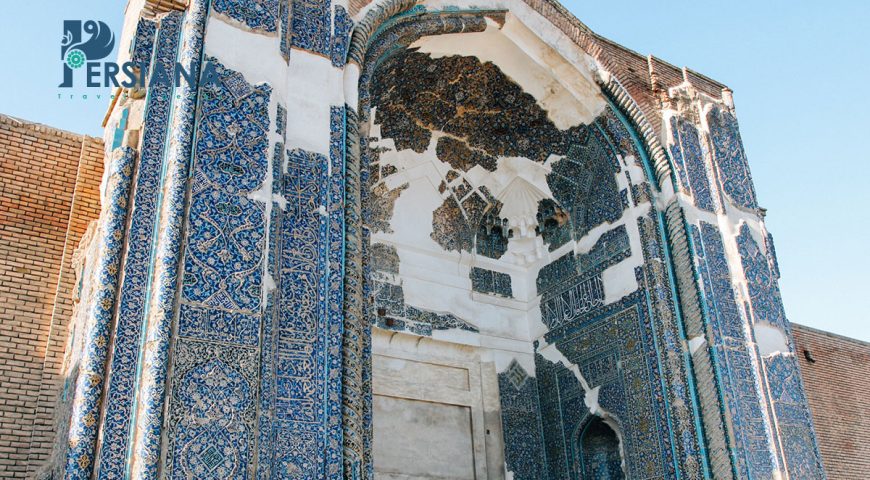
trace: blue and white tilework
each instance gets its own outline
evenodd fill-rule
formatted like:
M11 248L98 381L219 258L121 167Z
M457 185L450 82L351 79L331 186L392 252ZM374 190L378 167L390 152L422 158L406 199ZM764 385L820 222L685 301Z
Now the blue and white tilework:
M159 84L149 90L138 175L131 180L135 151L119 149L109 177L110 210L103 215L104 247L96 279L100 283L82 371L77 384L66 466L68 478L89 478L99 453L99 478L372 479L371 326L429 337L439 330L475 339L487 325L448 311L425 310L404 301L417 293L400 273L398 252L391 244L393 207L412 183L383 181L402 172L359 136L360 122L374 122L408 148L426 151L431 132L402 131L407 112L427 116L426 102L391 112L398 123L388 127L390 92L377 91L377 68L448 64L470 82L483 71L527 106L510 112L510 126L542 134L492 136L493 119L450 126L493 142L493 152L468 156L460 142L437 141L443 162L442 205L433 215L431 240L461 265L459 286L493 309L539 295L542 332L522 365L515 358L498 377L506 466L517 480L586 478L619 469L627 479L710 478L694 372L668 233L674 228L658 210L659 188L651 173L649 149L611 98L597 119L563 130L545 125L547 117L525 91L491 65L449 57L433 59L404 47L425 35L481 31L504 13L453 10L434 15L419 5L375 28L360 73L360 112L345 106L329 106L329 139L307 139L301 148L292 115L310 115L276 95L284 87L254 82L250 70L233 71L213 57L218 83L178 87L172 100ZM735 470L738 477L767 478L777 467L777 448L792 478L823 478L793 351L760 358L749 337L753 321L789 331L776 282L779 275L771 238L743 226L736 240L749 297L746 311L739 306L726 255L727 240L713 224L702 222L687 226L703 311ZM177 59L198 79L208 9L237 28L272 39L292 70L291 47L323 57L338 80L352 48L354 23L345 7L325 0L191 0L188 11L139 22L131 57L169 72ZM706 116L711 152L706 152L699 127L682 118L669 119L669 152L680 184L704 212L722 212L724 199L748 211L758 207L734 114L716 106ZM499 214L502 204L486 187L469 182L468 170L496 171L499 158L517 154L544 168L549 191L537 210L541 251L555 259L526 278L498 266L508 256L511 232ZM98 409L109 345L112 349L103 423ZM115 337L109 341L115 284L122 278ZM120 264L126 208L132 209L125 264ZM617 433L624 456L622 467L612 441ZM600 434L590 447L583 436L592 429ZM597 394L597 408L589 411L590 388ZM380 118L370 118L369 102L376 102ZM614 289L613 272L627 277ZM102 433L102 451L93 450Z
M477 292L510 298L512 295L511 278L509 274L485 269L477 267L473 267L470 273L470 277L472 282L472 289Z
M167 127L172 92L170 85L158 84L148 88L141 154L135 181L128 245L124 265L118 317L115 329L103 432L99 475L100 479L118 478L123 476L130 432L135 383L135 375L146 305L146 292L152 251L156 233L158 195L161 189L161 172L163 165L163 149L167 136ZM178 39L182 14L173 11L160 20L154 59L168 69L172 69L177 55ZM151 23L143 18L142 24Z
M814 435L812 421L800 374L799 366L792 350L793 346L789 337L788 352L776 352L763 358L768 391L786 469L793 478L825 478ZM747 310L751 311L754 323L765 323L781 329L783 335L789 336L790 329L783 309L777 280L772 271L768 255L761 250L753 237L749 225L743 224L737 241L750 298Z
M750 347L750 339L746 337L748 324L736 300L722 237L717 227L702 221L699 228L695 225L690 226L696 257L697 270L701 279L706 319L711 325L714 366L721 381L719 386L736 444L732 448L733 466L741 478L771 478L776 468L774 445L769 433L769 426L765 420L766 401L756 365L755 350Z
M157 34L158 22L144 18L140 18L136 30L135 37L131 45L131 49L130 61L143 66L143 70L148 68L151 63L151 59L154 47L155 38Z
M816 442L811 413L805 393L798 362L794 355L776 354L763 359L765 366L773 411L776 419L776 426L780 438L786 469L790 477L795 479L822 480L826 478L819 451Z
M158 205L161 221L157 245L153 254L151 281L146 294L149 303L147 319L148 325L144 332L138 365L139 370L134 421L138 427L134 431L130 453L125 469L133 478L157 478L161 454L170 344L175 313L177 290L183 241L184 214L187 202L189 164L193 150L198 84L183 83L175 89L169 120L162 193ZM193 77L199 79L208 6L207 0L190 0L182 25L177 60Z
M327 0L292 0L291 16L290 21L292 36L292 47L325 56L330 58L332 45L331 39L332 27L332 15L331 2Z
M215 13L221 14L253 30L272 33L276 31L279 12L279 2L282 0L212 0L212 8Z
M286 209L280 212L280 228L275 239L278 265L276 312L273 328L276 339L274 358L275 403L272 435L273 451L271 457L282 461L272 465L272 474L278 478L320 478L326 476L327 466L323 454L330 443L325 433L327 408L334 399L334 395L327 395L327 383L333 387L340 378L334 362L337 352L330 345L328 314L325 294L328 288L327 249L328 219L321 212L327 201L327 158L323 155L296 149L288 153L286 172L281 172L278 179L281 194L286 201Z
M711 188L710 173L706 163L706 156L702 146L698 130L694 125L687 120L677 117L672 117L669 123L671 139L670 151L678 168L679 177L693 197L697 207L703 210L713 212L718 209L717 197Z
M625 458L628 478L671 478L677 468L670 448L675 440L669 426L672 421L662 394L662 374L657 343L643 292L637 292L602 309L579 315L546 335L547 342L554 344L571 363L577 366L590 387L598 387L598 403L621 424L625 451L631 453ZM552 478L579 478L575 462L557 462L558 458L575 458L577 438L572 438L585 418L578 413L588 411L584 403L585 394L578 384L573 372L556 366L538 357L538 374L542 400L552 405L541 409Z
M340 478L342 474L342 450L337 446L344 434L343 428L342 393L342 347L344 332L345 228L345 201L346 123L346 106L337 107L330 107L330 147L328 163L326 193L327 231L324 247L328 253L326 257L326 277L323 283L326 291L326 326L321 334L326 338L327 368L329 375L325 389L327 398L325 417L326 436L325 469L328 478Z
M759 247L753 237L748 225L744 223L737 238L737 242L746 279L755 322L764 322L783 329L788 328L777 280L770 268L768 257Z
M596 128L590 128L580 133L568 149L566 157L555 164L547 177L547 182L556 201L570 212L575 238L581 238L592 228L604 222L613 222L619 218L623 210L623 206L615 179L617 161L604 135Z
M715 162L721 173L720 177L724 193L737 205L744 208L753 209L757 208L756 194L744 149L738 128L737 121L733 114L715 106L707 114L706 119L709 127Z
M509 369L499 375L498 381L504 427L505 459L506 468L517 479L547 478L547 466L542 434L541 409L539 403L537 380L524 371L522 366L514 362Z
M268 166L268 143L266 134L270 129L268 107L272 89L267 85L249 85L238 73L227 69L215 59L206 59L214 65L220 81L201 88L200 109L194 159L182 291L172 368L166 468L170 478L248 478L253 468L253 450L256 443L256 404L254 396L259 384L258 365L262 307L262 280L266 222L264 204L247 197L264 182Z
M94 272L91 303L84 335L84 345L73 399L70 423L65 478L72 480L91 479L95 462L95 448L105 380L105 365L109 351L112 318L114 314L116 296L119 286L120 266L125 240L125 233L129 204L129 197L137 151L125 145L113 151L108 170L104 207L101 216L98 251L99 259Z
M236 87L241 81L238 74L225 72L221 65L212 59L221 78L219 83L203 89L196 153L197 159L193 177L188 239L182 294L187 301L232 310L255 312L260 309L265 216L264 206L248 198L248 194L259 188L265 179L268 163L268 144L265 133L269 130L268 102L272 91L267 85L249 89ZM240 90L247 93L238 95L232 93Z
M774 242L772 234L768 233L766 240L768 258L770 262L771 266L771 271L775 277L775 278L780 279L780 273L778 261Z
M279 38L280 44L279 49L284 60L289 62L291 47L292 49L292 38L291 11L292 0L279 0L279 8L280 34Z
M334 32L332 36L331 53L331 62L334 67L342 67L346 64L347 51L353 26L353 21L344 7L340 5L335 5L335 11L333 23Z
M262 382L260 394L260 413L258 421L259 436L257 458L257 479L272 479L272 453L274 449L274 417L276 393L276 382ZM261 357L260 374L261 378L275 378L275 353L278 347L276 331L278 311L276 307L277 289L266 288L265 312L263 320L260 340L261 344ZM273 279L279 278L279 249L280 245L278 233L282 230L282 211L278 202L272 202L269 225L269 237L266 274ZM280 198L282 172L285 162L285 151L283 141L277 141L273 150L271 174L272 198ZM279 104L277 123L281 122L282 108Z

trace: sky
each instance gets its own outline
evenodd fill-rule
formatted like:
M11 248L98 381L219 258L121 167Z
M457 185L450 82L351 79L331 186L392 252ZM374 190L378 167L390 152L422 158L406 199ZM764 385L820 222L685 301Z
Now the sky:
M870 198L865 167L870 167L870 151L862 140L870 136L870 101L867 96L870 79L870 3L862 0L794 1L783 0L714 2L678 0L618 0L604 1L565 0L565 6L594 31L642 54L652 54L677 66L686 66L728 85L734 92L737 114L761 207L767 208L766 225L774 237L782 276L780 284L787 315L791 321L870 342L870 319L865 302L870 295ZM100 137L109 91L99 89L61 89L60 41L64 19L99 19L119 33L124 11L122 0L41 0L25 2L8 2L0 19L0 113Z

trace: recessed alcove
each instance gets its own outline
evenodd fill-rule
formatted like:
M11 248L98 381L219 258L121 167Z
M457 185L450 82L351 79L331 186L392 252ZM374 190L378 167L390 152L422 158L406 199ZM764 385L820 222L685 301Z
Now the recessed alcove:
M499 12L464 18L466 32L421 36L403 48L388 48L380 57L368 59L360 129L363 178L363 220L368 240L370 320L373 324L374 466L381 478L441 478L435 466L426 477L413 472L413 463L402 468L400 458L433 449L427 439L451 436L473 450L477 478L495 478L503 462L507 471L538 468L516 461L530 448L544 448L548 422L555 420L541 403L551 402L576 422L589 415L630 426L643 419L649 431L664 425L649 425L654 387L627 377L655 374L642 349L651 347L643 299L645 243L649 254L657 254L659 232L639 144L622 117L595 83L595 63L575 46L557 52L511 13ZM455 351L470 352L481 380L468 385L469 396L499 399L478 415L461 413L436 372L458 361ZM406 432L393 424L398 411L448 419L443 422L411 421L416 427ZM427 379L427 407L399 408L401 401L420 402L420 393L402 397L401 390ZM538 378L551 372L562 381L565 398ZM427 343L427 355L418 355L403 347L411 337ZM596 406L573 402L592 390L602 393ZM480 429L501 434L473 441ZM647 451L662 458L665 448L655 444ZM558 425L558 431L574 429L567 420ZM579 463L570 467L575 478L580 474ZM444 470L445 478L467 478ZM496 392L484 390L486 383L497 385ZM628 392L642 400L633 405ZM422 362L426 369L402 362Z

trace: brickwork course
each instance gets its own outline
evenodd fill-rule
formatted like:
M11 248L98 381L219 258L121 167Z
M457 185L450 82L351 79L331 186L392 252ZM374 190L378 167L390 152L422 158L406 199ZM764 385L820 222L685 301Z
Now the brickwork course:
M809 402L813 415L817 439L829 480L865 480L870 477L870 343L864 342L795 324L792 325L794 339Z
M60 376L66 339L66 324L72 313L72 292L76 276L70 267L73 253L88 225L99 213L99 189L103 165L103 145L101 140L71 133L9 117L0 115L0 478L28 478L51 451L54 430L53 409L62 380Z

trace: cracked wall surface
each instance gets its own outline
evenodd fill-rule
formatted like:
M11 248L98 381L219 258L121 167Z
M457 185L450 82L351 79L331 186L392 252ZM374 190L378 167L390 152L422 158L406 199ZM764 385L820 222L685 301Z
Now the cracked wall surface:
M595 35L554 3L516 0L480 4L388 1L193 0L159 8L140 4L129 13L121 56L148 63L152 73L178 62L196 77L208 70L214 78L173 89L126 90L107 116L108 165L101 228L81 261L95 272L83 283L75 346L68 351L87 374L72 375L68 417L61 418L55 458L44 469L72 478L370 478L396 466L395 448L412 457L444 445L464 445L452 467L480 478L665 478L824 477L789 326L777 287L779 272L741 141L730 90L707 78L634 53ZM403 432L386 412L442 414L443 426L418 421L420 431Z

